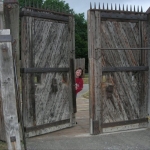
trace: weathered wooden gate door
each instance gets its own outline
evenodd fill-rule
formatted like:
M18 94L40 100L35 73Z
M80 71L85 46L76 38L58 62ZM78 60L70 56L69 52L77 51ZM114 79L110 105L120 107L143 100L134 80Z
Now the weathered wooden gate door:
M90 85L90 104L91 134L97 134L101 132L109 132L114 131L131 129L135 128L146 127L148 121L147 117L148 91L148 57L147 26L147 14L142 12L137 11L137 12L130 10L113 10L113 8L110 10L92 8L88 12L88 19L89 43Z
M21 50L22 70L21 68L22 76L22 84L23 112L23 118L26 136L28 137L42 134L54 131L73 126L74 122L74 112L76 111L74 98L74 32L74 20L71 15L67 15L46 11L46 12L35 9L29 9L24 9L21 13Z

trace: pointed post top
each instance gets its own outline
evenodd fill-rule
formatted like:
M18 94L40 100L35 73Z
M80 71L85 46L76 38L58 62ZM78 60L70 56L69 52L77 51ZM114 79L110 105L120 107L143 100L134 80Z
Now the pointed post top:
M123 11L125 11L124 7L124 3L123 6Z
M113 10L113 6L111 2L111 10Z
M103 2L103 11L105 9L104 4Z
M90 1L90 9L92 9L92 5Z
M130 4L130 11L132 11L132 6Z
M107 10L109 10L108 3L107 4Z
M121 8L119 3L119 11L121 11Z
M94 3L94 9L96 9L96 3Z
M99 4L99 10L100 8L100 2Z
M117 5L115 3L115 10L117 10Z
M141 11L143 14L143 9L141 5Z
M126 7L126 11L128 11L128 4Z
M135 5L134 6L134 12L136 12Z
M139 12L139 7L138 5L137 12Z

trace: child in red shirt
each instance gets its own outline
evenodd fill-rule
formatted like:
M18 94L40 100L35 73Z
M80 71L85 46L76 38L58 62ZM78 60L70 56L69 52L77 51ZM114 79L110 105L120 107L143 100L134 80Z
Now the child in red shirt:
M82 78L83 72L82 68L78 68L77 70L76 68L75 75L76 78L75 79L76 85L75 83L75 88L76 94L82 90L83 88L83 79Z

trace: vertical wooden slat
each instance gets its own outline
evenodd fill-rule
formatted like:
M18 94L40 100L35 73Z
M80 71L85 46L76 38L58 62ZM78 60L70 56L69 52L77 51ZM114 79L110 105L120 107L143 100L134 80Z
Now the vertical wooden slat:
M70 108L70 123L71 125L75 124L75 114L77 110L76 105L75 90L75 80L74 69L75 53L75 24L73 16L69 16L69 38L68 40L69 48L68 52L69 50L70 62L70 78L71 76L70 82L71 80L70 87L71 91L70 93L71 95L69 103L70 103L69 110Z
M15 88L14 79L13 61L12 50L11 42L3 42L5 43L0 43L0 61L1 83L2 101L4 118L5 126L6 136L8 147L9 150L16 150L21 149L20 137L18 120L16 104ZM0 33L2 35L10 35L10 31L9 29L7 30L1 30Z
M18 3L14 3L12 4L10 0L9 2L5 3L4 12L5 16L4 14L5 20L5 27L6 29L10 29L10 34L12 35L13 39L12 44L13 54L14 62L16 66L15 79L16 90L17 102L18 115L19 115L18 117L20 118L20 110L21 112L20 107L20 93L19 95L20 91L20 56L19 39L19 5ZM13 2L17 2L18 1L14 0Z
M148 75L148 106L147 104L148 110L148 116L149 120L148 118L149 121L148 126L150 129L150 70L149 68ZM147 24L147 33L148 47L150 48L150 13L148 13L147 16L148 19ZM148 52L148 65L150 69L150 50Z
M100 32L100 11L88 11L88 46L89 68L90 72L89 73L89 82L90 100L89 98L90 104L90 133L93 134L98 134L101 130L101 99L101 87L102 69L101 58L101 54L100 47L101 49Z
M4 124L3 109L2 104L1 91L0 92L0 140L5 141L6 141L5 130ZM4 23L5 25L4 20L4 13L3 6L3 2L0 2L0 29L4 29ZM1 90L1 86L0 88Z

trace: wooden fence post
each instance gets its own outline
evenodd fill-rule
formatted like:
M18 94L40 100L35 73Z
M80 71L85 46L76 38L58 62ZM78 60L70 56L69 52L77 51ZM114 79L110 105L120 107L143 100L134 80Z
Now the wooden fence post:
M6 29L10 29L10 34L11 34L13 38L12 45L13 57L16 68L16 73L15 77L16 81L15 83L17 99L17 106L18 114L19 120L21 115L20 112L21 114L20 106L21 108L20 103L20 83L21 85L20 76L20 56L19 39L19 7L18 0L7 0L7 3L5 3L6 0L4 2L5 5L4 10L5 28Z
M5 131L4 122L3 114L2 101L1 94L1 90L0 91L0 140L5 141L6 141ZM4 27L4 21L3 6L3 2L0 2L0 29L3 29ZM1 86L0 88L1 89Z
M14 78L14 72L13 61L12 50L11 41L10 30L8 29L6 30L0 30L0 72L1 87L2 103L4 117L4 121L5 127L6 137L8 148L10 150L21 150L20 136L19 129L18 118L17 114L16 101L15 89ZM3 41L4 37L7 40Z
M150 50L148 50L148 64L149 68L148 75L148 119L149 121L148 126L150 129ZM148 12L147 17L148 19L147 24L147 28L148 26L147 32L148 46L150 49L150 7L147 12Z
M90 112L90 133L93 134L99 134L101 131L101 114L102 116L101 103L102 99L101 98L101 89L102 71L101 56L101 52L100 47L101 49L100 36L100 21L101 23L100 16L100 11L96 10L96 11L89 10L88 13L88 48L89 66L89 88L90 94L89 98Z

